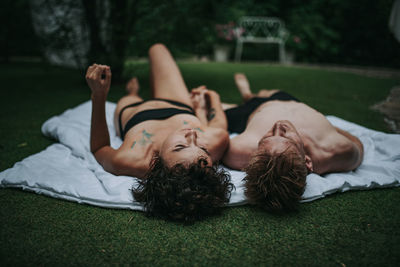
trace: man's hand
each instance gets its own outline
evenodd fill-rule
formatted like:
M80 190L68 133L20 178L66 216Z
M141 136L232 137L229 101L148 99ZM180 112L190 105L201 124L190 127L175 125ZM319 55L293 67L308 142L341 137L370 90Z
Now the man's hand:
M86 74L86 78L88 85L92 91L92 95L94 95L107 96L110 88L111 80L111 70L109 66L103 65L93 64L93 65L89 67Z

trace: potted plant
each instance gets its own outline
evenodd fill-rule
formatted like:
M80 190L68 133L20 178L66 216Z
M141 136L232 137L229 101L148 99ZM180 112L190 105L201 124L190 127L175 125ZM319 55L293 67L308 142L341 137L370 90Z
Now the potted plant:
M285 60L284 60L286 64L293 64L295 61L296 51L298 51L299 50L301 45L302 45L302 41L300 37L296 35L289 35L288 39L286 40L285 47Z
M241 35L242 33L241 29L237 27L236 27L235 23L231 21L227 24L217 24L216 23L215 28L217 35L217 41L215 45L214 46L214 60L218 62L224 62L228 61L230 52L232 48L232 42L237 39L237 37Z

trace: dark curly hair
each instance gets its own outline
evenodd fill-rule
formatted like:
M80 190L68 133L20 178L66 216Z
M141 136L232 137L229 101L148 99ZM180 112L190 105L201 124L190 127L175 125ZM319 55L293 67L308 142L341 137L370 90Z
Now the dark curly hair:
M273 154L268 151L255 155L250 163L245 169L246 174L245 181L245 193L250 203L272 212L293 211L297 209L306 185L306 177L308 173L306 166L304 157L290 149L288 149L281 153Z
M166 166L161 157L155 156L152 161L150 169L143 179L139 181L139 186L132 190L135 199L143 204L147 215L187 223L192 223L196 220L200 220L207 216L220 213L221 208L229 201L231 191L234 187L227 172L215 166L206 166L206 159L199 158L198 162L194 162L188 166L181 164L177 164L170 168Z

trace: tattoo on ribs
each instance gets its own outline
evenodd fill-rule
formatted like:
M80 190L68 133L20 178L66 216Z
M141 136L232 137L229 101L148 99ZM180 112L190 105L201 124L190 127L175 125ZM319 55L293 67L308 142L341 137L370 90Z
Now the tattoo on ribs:
M136 144L136 141L134 141L131 147L132 150Z
M207 116L207 120L210 121L215 117L215 113L216 113L214 108L211 108L208 113Z
M148 132L145 130L143 130L142 133L142 137L139 141L139 144L143 146L147 144L152 143L152 139L151 141L152 136L153 136L155 135Z

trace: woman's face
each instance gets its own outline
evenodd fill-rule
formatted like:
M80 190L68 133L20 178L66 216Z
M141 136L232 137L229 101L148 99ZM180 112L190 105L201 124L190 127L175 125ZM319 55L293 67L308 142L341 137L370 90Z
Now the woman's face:
M207 148L207 144L204 140L203 133L191 128L184 128L173 132L167 137L161 147L160 151L160 155L169 167L171 167L179 163L186 165L197 162L201 158L207 162L207 166L212 166L212 161L209 152Z

